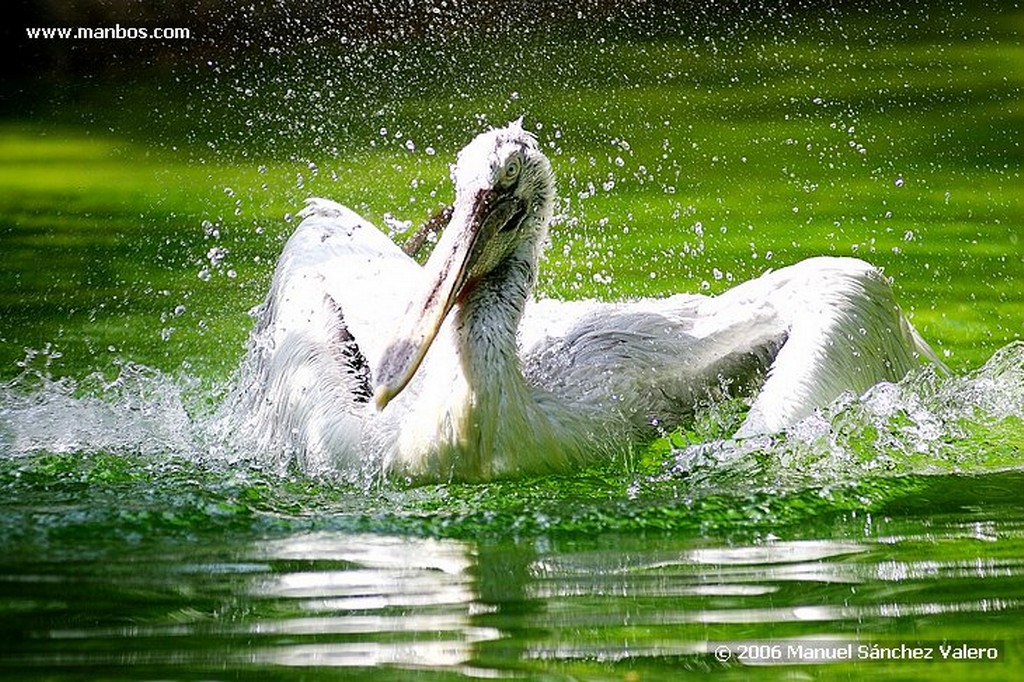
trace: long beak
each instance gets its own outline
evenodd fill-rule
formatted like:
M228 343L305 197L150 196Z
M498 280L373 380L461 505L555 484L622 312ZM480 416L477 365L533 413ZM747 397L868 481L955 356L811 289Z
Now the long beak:
M492 192L481 192L470 202L461 202L454 208L449 224L442 234L425 266L427 282L421 296L411 302L400 322L397 332L386 350L376 373L374 399L377 409L381 410L408 385L418 369L447 316L467 285L482 244L508 221L511 212L507 209L510 197L502 197Z

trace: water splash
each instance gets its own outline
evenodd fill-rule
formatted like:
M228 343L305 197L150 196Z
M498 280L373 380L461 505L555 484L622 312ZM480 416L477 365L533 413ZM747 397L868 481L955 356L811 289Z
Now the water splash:
M1024 342L1015 342L996 352L982 368L965 375L941 378L927 368L897 384L881 383L861 397L845 396L781 434L732 441L728 436L741 416L734 405L713 406L699 415L697 425L678 434L659 474L634 484L634 490L684 483L689 495L715 494L732 490L738 482L760 490L796 489L837 485L867 477L919 474L973 474L1024 466ZM188 375L172 376L158 370L122 361L113 380L97 372L81 380L51 375L45 354L35 353L26 358L22 374L0 386L0 457L20 457L41 453L105 453L152 458L179 457L199 463L244 461L261 469L274 470L281 453L246 453L223 429L224 420L215 413L224 388L210 389Z
M2 456L15 457L43 452L60 454L69 453L104 452L119 454L138 454L155 457L174 453L194 458L199 452L201 426L190 414L188 393L197 389L199 381L189 378L172 378L160 371L131 363L117 363L118 375L111 380L101 373L94 373L81 380L50 375L47 361L41 369L33 364L36 353L30 351L23 373L0 386L0 448Z
M1024 342L1017 341L996 352L983 367L965 375L942 377L930 366L897 383L880 383L858 398L848 394L788 429L786 433L734 440L718 436L677 446L662 478L684 478L694 488L720 489L724 481L744 479L744 484L765 490L837 485L871 476L950 474L975 474L1024 466ZM727 417L710 421L730 430L735 424ZM713 409L710 416L722 416Z

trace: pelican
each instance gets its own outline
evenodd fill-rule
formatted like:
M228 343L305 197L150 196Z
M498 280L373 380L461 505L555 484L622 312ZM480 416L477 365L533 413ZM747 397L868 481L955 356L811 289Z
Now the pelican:
M410 480L476 480L567 471L655 436L661 428L685 423L698 405L719 395L749 396L749 409L735 437L781 431L847 392L860 394L881 381L898 381L924 360L942 364L903 314L884 275L873 266L854 258L820 257L767 273L717 296L686 294L627 302L534 300L532 293L555 200L555 182L549 162L521 121L482 133L459 153L451 173L456 196L430 258L421 266L379 230L345 206L323 199L310 199L277 264L267 298L260 308L231 402L232 429L257 451L271 452L281 466L299 465L306 471L380 472Z

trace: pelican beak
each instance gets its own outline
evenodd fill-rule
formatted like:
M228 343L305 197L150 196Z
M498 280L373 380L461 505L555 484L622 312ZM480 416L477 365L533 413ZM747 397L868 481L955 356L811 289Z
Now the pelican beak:
M509 191L480 190L471 201L457 202L449 222L425 265L426 285L421 294L411 302L399 324L397 332L384 352L375 376L374 401L378 411L383 410L411 381L450 311L478 275L480 258L492 236L513 221L521 221L525 212L524 203Z

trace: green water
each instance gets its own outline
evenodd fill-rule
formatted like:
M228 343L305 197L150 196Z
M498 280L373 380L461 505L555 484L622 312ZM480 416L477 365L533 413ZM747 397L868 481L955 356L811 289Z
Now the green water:
M1021 145L1024 13L1012 6L924 4L906 8L714 13L629 9L546 28L534 21L493 34L467 31L340 48L329 40L298 40L283 52L200 45L175 61L80 81L69 75L33 89L32 112L0 119L0 676L12 679L444 679L465 678L661 680L698 672L722 678L1012 679L1024 659L1024 351L1024 273L1019 234L1024 221ZM352 206L380 225L418 224L449 199L448 163L476 131L523 115L552 160L562 198L540 284L543 296L614 298L718 290L818 253L859 256L884 268L911 320L953 370L948 379L928 372L829 407L784 435L732 442L742 406L714 405L652 445L571 477L414 488L387 481L363 488L227 462L212 448L203 427L231 378L277 256L306 195L324 195ZM800 642L826 649L922 647L941 659L939 645L996 647L997 660L866 660L808 663L778 657Z

